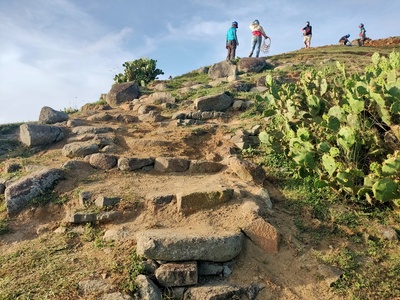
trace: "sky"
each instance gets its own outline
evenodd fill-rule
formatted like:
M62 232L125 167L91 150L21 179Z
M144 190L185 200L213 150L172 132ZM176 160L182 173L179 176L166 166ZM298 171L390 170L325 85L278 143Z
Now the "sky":
M237 21L239 25L237 32L239 42L237 57L248 57L250 50L251 32L248 26L257 18L271 40L269 56L297 50L303 47L301 30L308 20L313 27L312 47L336 44L342 35L351 34L350 40L358 36L360 22L365 25L367 36L373 39L377 39L400 35L399 18L400 0L313 0L303 1L291 0L79 0L0 0L0 124L20 122L37 121L42 107L49 106L56 110L79 109L85 104L98 101L101 95L110 91L115 75L124 71L123 63L146 57L157 61L157 67L165 73L158 78L166 79L170 76L178 76L221 61L226 58L225 39L232 22Z

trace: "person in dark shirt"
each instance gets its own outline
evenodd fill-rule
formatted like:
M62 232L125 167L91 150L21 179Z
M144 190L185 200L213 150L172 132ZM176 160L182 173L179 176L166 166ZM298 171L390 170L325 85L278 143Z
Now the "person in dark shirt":
M344 45L351 46L351 43L348 38L350 37L350 34L348 34L340 38L339 43L340 45Z
M312 35L312 25L311 27L309 20L308 22L307 20L306 25L303 29L302 27L303 36L303 40L305 47L306 48L310 48Z

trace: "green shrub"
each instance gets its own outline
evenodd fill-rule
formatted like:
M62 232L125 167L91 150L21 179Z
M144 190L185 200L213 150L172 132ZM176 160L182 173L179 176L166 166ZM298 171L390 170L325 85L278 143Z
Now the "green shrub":
M123 64L123 67L125 67L124 74L120 73L114 76L114 81L117 83L129 82L130 81L135 81L142 86L146 85L150 82L156 79L158 75L162 75L165 73L161 70L156 68L156 60L151 59L147 58L141 58L134 61L128 61Z

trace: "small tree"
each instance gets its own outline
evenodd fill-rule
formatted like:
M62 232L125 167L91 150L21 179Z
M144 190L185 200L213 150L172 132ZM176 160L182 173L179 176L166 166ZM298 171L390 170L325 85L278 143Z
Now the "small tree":
M114 80L116 83L120 83L132 81L135 81L142 86L144 86L155 79L157 79L157 76L165 73L161 70L156 68L156 60L151 59L147 58L141 58L133 61L124 62L123 67L125 67L124 74L120 73L115 75Z

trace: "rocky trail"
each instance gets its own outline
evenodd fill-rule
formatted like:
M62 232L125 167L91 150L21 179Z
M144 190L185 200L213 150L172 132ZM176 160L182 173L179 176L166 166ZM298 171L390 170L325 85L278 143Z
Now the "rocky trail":
M246 111L253 103L232 98L225 92L177 103L171 93L166 92L166 82L155 82L148 94L127 99L120 95L131 95L132 89L138 89L131 82L107 93L107 105L87 106L70 116L47 107L42 109L38 124L24 124L14 133L0 136L1 141L20 141L33 151L27 159L17 156L2 160L1 171L6 174L0 182L10 219L10 232L0 236L0 252L11 255L35 240L52 240L58 236L83 235L87 223L97 224L102 233L101 239L114 245L100 250L82 242L76 244L72 260L82 268L86 257L95 257L98 263L83 275L76 270L72 271L71 277L76 276L76 289L68 288L69 295L57 296L53 299L127 299L132 298L120 289L121 277L110 267L121 255L129 255L134 251L145 258L146 274L137 279L139 299L161 299L161 293L173 299L339 299L329 286L341 276L339 271L320 262L314 254L315 246L330 252L330 244L323 245L299 239L294 215L287 207L287 200L274 185L266 170L241 156L239 151L257 142L258 131L264 126L263 120L239 119L240 112ZM236 89L248 89L237 74L261 70L268 64L265 59L243 58L237 67L222 61L218 70L208 70L208 74L213 80L209 85L217 86L227 82ZM38 191L55 184L54 192L67 200L62 203L33 207L29 201L39 196ZM211 87L194 82L188 85L179 92ZM254 88L261 93L266 88L261 79ZM11 175L20 171L23 176L15 181Z

